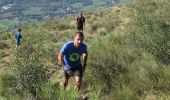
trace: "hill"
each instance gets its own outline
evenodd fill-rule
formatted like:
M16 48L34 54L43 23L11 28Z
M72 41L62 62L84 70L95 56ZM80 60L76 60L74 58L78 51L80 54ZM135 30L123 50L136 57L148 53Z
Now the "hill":
M72 86L74 83L71 78L68 90L63 91L60 85L62 74L62 69L57 64L57 55L63 44L71 39L75 31L75 16L57 20L48 20L48 21L38 25L33 23L30 23L23 27L23 38L21 46L16 51L13 37L13 33L8 30L1 33L0 40L0 48L1 58L0 62L1 74L1 86L0 90L2 99L11 99L15 98L20 100L27 99L53 100L57 99L62 100L74 100L81 95L87 95L90 100L106 100L104 99L118 100L170 100L170 87L169 85L170 81L169 76L170 78L170 55L169 51L170 33L170 21L169 17L170 13L168 9L170 5L169 0L146 0L144 3L143 0L139 0L129 4L122 4L108 8L91 11L85 13L86 21L86 28L84 32L85 36L85 41L88 45L89 49L89 56L87 69L84 76L82 88L80 92L78 93L72 91Z

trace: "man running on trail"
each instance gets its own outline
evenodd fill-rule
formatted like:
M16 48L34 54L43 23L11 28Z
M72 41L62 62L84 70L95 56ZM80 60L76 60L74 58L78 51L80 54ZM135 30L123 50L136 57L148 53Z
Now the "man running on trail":
M78 16L76 22L78 32L79 31L83 32L83 31L85 28L85 19L82 12L81 14L80 12L80 16Z
M88 54L87 47L87 46L84 42L83 44L84 36L82 32L76 32L74 37L74 41L70 41L64 44L64 45L60 51L59 55L58 56L58 60L60 65L64 65L64 80L63 84L65 89L68 84L69 77L74 76L75 76L76 83L74 89L78 91L79 91L81 86L83 73L85 70L87 63ZM83 58L83 65L81 62L81 58L80 60L81 55Z
M16 46L17 48L20 44L20 41L22 37L21 33L21 29L18 29L18 30L15 35Z

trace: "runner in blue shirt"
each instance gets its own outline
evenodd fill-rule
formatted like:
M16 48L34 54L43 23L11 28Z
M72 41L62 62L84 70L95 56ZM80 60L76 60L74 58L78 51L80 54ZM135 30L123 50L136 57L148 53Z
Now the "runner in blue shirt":
M21 29L18 29L18 32L16 32L15 37L16 42L16 46L17 48L20 44L20 41L22 37L21 33Z
M65 43L60 52L58 56L58 60L60 65L64 65L64 80L63 84L65 89L68 83L68 80L70 76L75 76L76 81L75 90L79 91L81 86L82 80L82 75L84 71L87 64L87 56L88 58L87 46L84 42L83 44L84 36L82 32L77 32L74 37L74 41L70 41L66 43ZM81 55L83 58L83 65L81 62Z

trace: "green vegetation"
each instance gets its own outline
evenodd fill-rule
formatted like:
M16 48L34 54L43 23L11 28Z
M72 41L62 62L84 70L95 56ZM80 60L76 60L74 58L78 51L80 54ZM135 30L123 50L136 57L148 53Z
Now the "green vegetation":
M92 0L94 5L96 6L100 6L106 4L108 2L101 0Z
M81 3L75 3L71 5L73 6L71 7L78 8L79 8L79 9L83 7L83 4Z
M75 32L75 17L57 20L50 20L41 25L37 25L33 23L30 23L23 27L23 38L21 46L16 51L13 38L13 34L10 31L2 32L0 43L0 53L4 55L0 61L0 69L5 73L1 74L0 89L1 94L0 98L9 100L15 98L19 100L27 99L29 100L35 98L41 100L57 100L55 99L64 100L74 100L84 96L87 96L89 100L166 100L170 100L170 62L170 54L169 50L170 44L170 33L170 21L169 17L170 13L168 9L170 4L167 0L146 0L145 2L142 0L137 0L131 4L125 5L120 5L104 9L98 9L98 10L85 13L86 21L86 28L84 32L85 36L85 41L88 45L89 49L89 56L88 65L83 80L83 84L79 93L72 91L74 82L71 78L68 88L65 92L60 84L62 69L57 64L57 54L63 44L72 38L73 32ZM8 66L5 70L2 66Z
M3 19L5 20L0 20L0 28L6 28L11 27L15 25L18 25L19 23L20 22L16 19L9 20L7 19Z
M75 3L72 4L72 7L77 8L82 10L86 10L95 9L93 8L97 7L104 5L107 5L107 1L99 0L92 0L90 1L91 0L84 2L86 3L81 2ZM108 2L110 2L109 0Z
M23 11L23 14L26 15L42 15L43 11L42 13L41 8L37 7L31 7L30 9Z
M68 17L68 15L73 14L86 10L96 9L96 8L113 4L113 0L76 0L39 0L38 1L32 0L22 0L22 2L21 2L18 0L6 0L1 2L1 6L4 7L8 5L8 4L12 5L16 5L15 6L11 6L11 8L7 10L1 11L2 15L3 16L0 16L1 19L13 19L23 17L22 22L24 22L23 25L31 20L34 20L35 22L35 19L39 21L42 21L47 19L52 18L52 19L58 17L62 18L64 17ZM0 28L9 28L9 26L6 26L0 23ZM13 26L18 26L18 24L9 24ZM121 1L123 0L119 0ZM16 11L17 9L17 13Z

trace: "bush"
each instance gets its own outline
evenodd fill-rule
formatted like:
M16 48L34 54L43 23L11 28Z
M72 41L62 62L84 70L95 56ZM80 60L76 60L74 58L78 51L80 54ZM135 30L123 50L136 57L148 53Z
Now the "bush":
M106 35L107 33L106 29L104 28L99 28L97 31L98 34L101 35Z
M92 47L96 49L92 49L91 48L90 55L91 55L90 58L91 59L90 62L89 62L92 69L92 77L94 77L94 81L100 81L99 84L100 82L103 86L103 91L107 92L111 92L114 87L123 81L127 81L125 80L123 80L128 72L128 68L127 67L126 62L128 62L128 58L130 60L129 58L133 57L133 56L126 54L126 48L124 47L126 39L123 40L121 39L126 37L116 37L112 34L113 35L108 35L105 40L106 41L102 41L103 38L97 40L92 46ZM120 77L121 75L121 79Z
M170 60L170 59L169 44L168 46L170 36L169 31L170 33L170 26L169 22L170 22L168 15L169 17L170 12L167 11L168 7L169 9L170 4L168 1L168 0L157 1L152 0L148 0L144 2L141 0L137 0L134 6L134 7L137 13L136 16L134 16L136 20L135 19L136 30L135 28L136 38L136 42L137 40L139 44L138 45L143 47L157 58L157 60L161 61L161 62L169 64ZM138 34L140 33L141 35Z
M6 97L8 97L8 95L14 95L12 94L20 95L22 98L23 96L24 91L27 95L30 94L35 98L39 98L39 97L38 93L42 90L40 90L41 85L47 82L47 76L46 69L47 67L42 63L41 59L40 59L43 53L43 47L42 45L43 41L41 41L42 37L41 36L43 35L39 34L40 35L36 37L36 34L34 35L32 35L31 39L29 39L27 40L27 44L25 44L21 47L20 48L16 48L16 50L14 54L15 58L13 59L13 63L11 63L11 73L7 74L5 78L3 79L4 85L3 83L4 95ZM8 91L9 90L11 91Z
M11 39L11 32L8 31L10 30L8 30L0 32L1 35L0 40L6 40Z
M0 40L0 49L5 49L5 48L9 49L10 48L8 44L4 41L2 43Z

